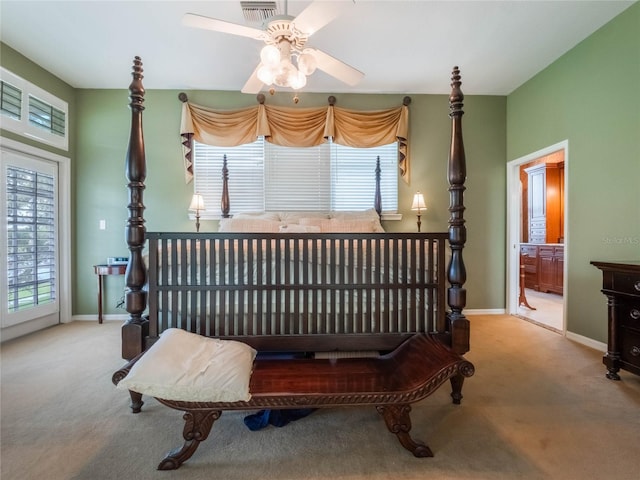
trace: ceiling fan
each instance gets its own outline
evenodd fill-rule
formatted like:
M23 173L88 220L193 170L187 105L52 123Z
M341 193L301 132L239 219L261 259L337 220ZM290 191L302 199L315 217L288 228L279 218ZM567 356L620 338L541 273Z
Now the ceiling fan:
M365 76L362 72L318 49L307 46L307 40L312 34L326 25L348 8L353 5L353 1L328 2L315 0L296 17L288 16L287 11L287 1L285 0L285 15L269 15L275 12L275 2L270 2L273 8L262 12L265 17L262 29L252 27L186 12L182 20L182 25L252 38L263 41L265 45L261 52L261 61L241 90L244 93L258 93L264 85L271 86L288 87L296 90L305 86L307 76L312 74L317 68L353 87ZM244 9L253 2L241 2ZM255 2L262 5L266 2Z

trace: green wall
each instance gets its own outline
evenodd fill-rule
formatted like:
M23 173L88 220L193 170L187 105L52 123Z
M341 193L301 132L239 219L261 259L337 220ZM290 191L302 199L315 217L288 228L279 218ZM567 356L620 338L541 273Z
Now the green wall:
M568 229L565 235L568 254L566 299L568 303L567 330L605 343L607 336L606 298L598 292L602 286L601 272L588 263L593 260L621 261L640 258L640 2L624 12L511 94L507 102L507 161L513 160L563 140L568 140L567 203Z

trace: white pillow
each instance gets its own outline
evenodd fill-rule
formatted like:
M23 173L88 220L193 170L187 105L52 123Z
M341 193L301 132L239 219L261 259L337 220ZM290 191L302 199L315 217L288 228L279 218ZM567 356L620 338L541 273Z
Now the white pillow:
M218 231L220 232L241 233L278 233L280 224L280 221L257 219L241 218L237 219L233 218L220 219Z
M314 226L310 225L308 226L294 223L292 224L281 225L279 231L281 233L320 233L321 231L320 226Z
M300 226L311 227L316 228L322 231L322 228L323 222L328 222L329 220L330 219L315 218L311 217L309 218L300 218L298 222Z
M252 347L238 341L214 339L195 334L176 328L170 328L162 333L158 340L134 365L127 376L118 383L117 388L129 390L159 398L170 400L194 402L224 402L247 401L251 399L249 384L256 352Z
M254 219L276 221L281 221L279 213L275 212L242 212L233 215L233 219Z
M379 233L384 233L385 231L380 222L380 218L374 207L366 210L360 211L335 211L331 212L330 217L331 219L348 220L370 220L374 222L374 232Z
M363 219L346 219L333 218L325 221L324 220L321 226L322 232L333 233L340 233L344 232L351 233L371 233L375 232L375 226L374 221Z
M282 222L288 224L295 223L299 223L301 218L322 218L326 219L330 217L327 212L308 211L287 211L285 212L280 212L280 218Z

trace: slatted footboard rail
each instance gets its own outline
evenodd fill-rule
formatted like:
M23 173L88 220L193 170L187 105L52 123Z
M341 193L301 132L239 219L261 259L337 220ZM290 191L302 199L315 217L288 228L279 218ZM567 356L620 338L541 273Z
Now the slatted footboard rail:
M324 234L158 233L148 233L148 259L149 337L151 342L165 330L174 327L203 335L244 341L260 351L281 350L284 343L289 351L364 350L391 350L414 333L446 333L446 233Z

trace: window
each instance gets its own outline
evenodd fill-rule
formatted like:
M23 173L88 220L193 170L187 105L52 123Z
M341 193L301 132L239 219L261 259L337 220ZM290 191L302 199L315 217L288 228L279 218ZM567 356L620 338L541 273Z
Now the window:
M0 113L1 127L24 136L30 137L50 145L66 150L68 149L68 104L25 80L2 68L0 71L2 75L0 82Z
M398 175L397 158L397 143L371 148L349 148L329 142L316 147L302 148L275 146L261 138L254 143L233 147L218 147L194 142L194 190L203 195L206 209L201 218L220 218L220 202L222 190L222 174L223 158L226 154L229 173L230 212L293 210L307 211L320 210L363 210L374 207L376 158L380 156L382 208L384 212L396 212Z

